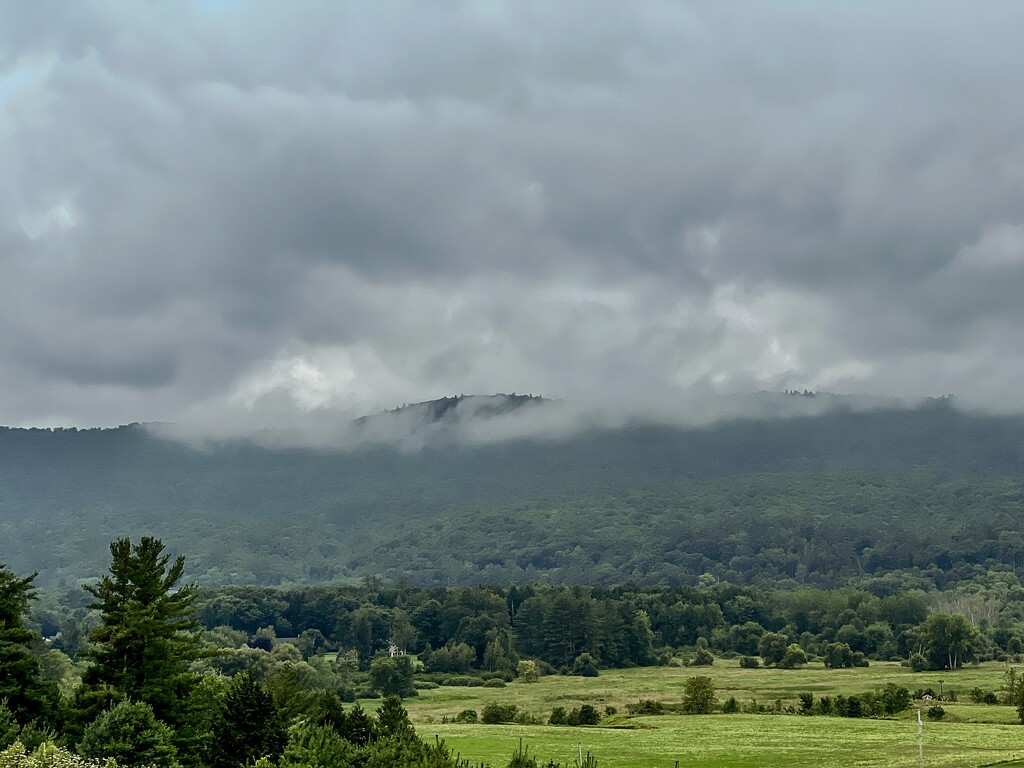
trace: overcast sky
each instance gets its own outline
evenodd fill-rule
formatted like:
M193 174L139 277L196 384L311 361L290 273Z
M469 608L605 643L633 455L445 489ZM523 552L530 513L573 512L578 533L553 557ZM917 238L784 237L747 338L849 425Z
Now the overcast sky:
M528 392L590 403L636 400L665 403L713 394L794 388L910 396L956 393L963 402L1024 411L1024 3L862 2L349 2L34 2L0 7L0 424L109 425L134 421L232 419L270 425L317 408L357 412L457 393Z

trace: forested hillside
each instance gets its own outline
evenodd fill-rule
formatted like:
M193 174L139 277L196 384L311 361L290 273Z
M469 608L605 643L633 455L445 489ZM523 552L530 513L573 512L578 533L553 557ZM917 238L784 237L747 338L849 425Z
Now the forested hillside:
M483 444L448 439L413 448L377 443L349 449L273 448L242 440L207 444L201 449L159 437L142 425L106 430L0 430L0 533L6 561L17 571L40 570L39 584L64 583L96 573L103 562L108 541L120 535L157 534L177 550L191 553L194 576L203 584L316 582L379 574L429 583L542 580L609 583L630 580L691 584L703 572L739 582L792 578L829 586L897 571L934 583L968 574L974 564L1020 567L1022 554L1009 533L1023 523L1024 419L969 415L941 402L912 410L838 411L815 417L731 421L700 429L636 423L619 429L587 429L556 439L519 439Z

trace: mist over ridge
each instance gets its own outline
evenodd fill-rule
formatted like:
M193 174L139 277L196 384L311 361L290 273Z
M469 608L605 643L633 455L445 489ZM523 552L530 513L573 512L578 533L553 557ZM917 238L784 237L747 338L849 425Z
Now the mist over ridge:
M142 425L155 436L196 446L241 440L270 448L297 447L350 450L365 446L395 446L407 450L456 442L475 446L515 440L565 440L583 432L642 426L659 426L692 429L710 428L721 423L739 420L760 421L819 416L835 412L857 413L882 410L908 410L930 405L958 406L954 398L905 398L874 395L794 392L760 392L743 395L679 398L672 401L624 400L615 403L557 400L531 394L458 395L403 405L374 414L354 416L351 412L328 409L311 410L296 426L256 429L240 424L155 423Z
M731 401L731 410L702 411L691 425L659 423L636 416L606 420L583 419L564 403L533 398L469 398L432 401L370 416L346 429L365 430L362 440L339 443L334 428L309 435L270 431L254 435L166 432L167 426L141 425L96 430L0 429L0 528L10 566L28 572L40 570L42 583L69 583L99 566L113 537L154 533L190 558L202 583L293 583L356 578L416 562L417 578L464 581L525 578L538 563L577 562L580 546L598 563L610 541L561 530L557 510L570 508L585 518L591 508L622 541L643 532L652 548L665 536L679 542L679 526L706 525L708 537L740 507L747 516L731 524L735 535L759 536L764 499L807 519L799 531L827 525L821 535L837 542L861 541L859 516L871 515L869 542L880 536L899 541L918 514L950 518L940 535L995 536L1024 522L1024 418L963 411L947 399L925 401L914 407L888 401L786 394ZM470 549L437 562L416 542L434 541L439 530L457 530L462 541L484 523L512 538L498 542L483 536L481 543L514 552L520 524L531 528L526 552L495 570ZM600 579L661 578L680 555L665 552L666 562L622 563ZM714 566L711 542L697 565L673 565L672 579L685 581ZM735 403L765 402L756 418ZM962 517L967 492L979 517ZM652 528L646 508L663 522Z

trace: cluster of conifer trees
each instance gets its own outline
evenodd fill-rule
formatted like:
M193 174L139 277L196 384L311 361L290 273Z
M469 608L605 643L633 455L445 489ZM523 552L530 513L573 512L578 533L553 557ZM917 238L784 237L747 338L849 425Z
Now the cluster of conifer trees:
M456 768L467 765L438 743L431 744L418 739L398 698L386 698L372 718L357 705L346 709L335 692L319 688L284 710L252 669L229 676L202 673L202 661L218 652L203 641L195 614L196 587L180 584L184 567L183 556L172 560L159 540L145 537L137 545L124 538L111 544L112 562L108 575L86 588L100 617L82 654L88 660L80 683L70 696L61 696L55 684L45 678L26 619L33 595L32 576L18 577L0 564L0 763L16 765L30 752L44 765L101 765L93 760L115 759L118 766L235 768L242 765L329 766Z

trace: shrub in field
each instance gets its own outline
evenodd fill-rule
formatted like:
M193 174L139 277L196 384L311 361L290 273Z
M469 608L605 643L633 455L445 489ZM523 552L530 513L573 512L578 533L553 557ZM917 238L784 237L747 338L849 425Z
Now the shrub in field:
M800 646L795 644L788 645L784 656L777 664L780 668L789 669L793 669L799 666L806 664L808 660L806 654Z
M696 676L688 679L684 685L683 710L689 714L708 714L713 712L716 703L714 683L710 677Z
M534 683L539 680L540 673L540 669L535 661L531 660L521 660L517 666L517 675L523 682Z
M734 714L740 712L740 706L737 700L733 695L723 704L722 712L726 714Z
M740 659L740 668L750 668L752 669L760 667L760 658L755 656L742 656Z
M861 698L857 696L850 696L845 701L845 709L844 716L851 718L858 718L863 716L864 712L864 707Z
M588 653L584 652L577 656L572 665L571 673L576 676L591 677L596 677L599 673L598 666L595 659Z
M502 704L494 702L486 704L480 714L480 721L486 724L498 724L515 722L518 712L518 707L514 704Z
M765 712L765 707L758 702L755 697L753 698L741 707L744 714L757 714Z
M710 666L714 664L714 656L705 648L698 648L694 658L690 663L689 666Z
M544 723L543 718L532 714L530 712L523 710L519 710L516 715L514 720L514 724L523 725L541 725Z
M479 717L477 711L472 709L467 709L462 711L456 716L455 721L457 723L471 724L479 722Z
M567 716L567 712L565 708L561 706L558 706L553 708L547 724L559 726L568 724Z
M978 704L994 705L998 703L998 697L993 691L985 691L978 687L976 687L970 691L969 695L972 702Z
M405 697L417 695L413 684L414 665L411 657L407 656L390 657L384 656L373 659L370 668L370 676L372 688L383 696L394 696Z
M461 676L457 677L452 677L441 679L441 686L458 687L482 687L486 684L484 680L478 677L466 676Z
M573 726L596 725L600 723L600 715L596 709L591 705L585 704L575 708L567 715L567 724Z
M853 666L853 653L849 645L845 643L833 642L835 643L826 643L823 650L823 660L826 668L847 668Z
M635 704L626 704L628 714L639 715L659 715L664 713L664 707L661 702L650 700L641 700Z
M944 717L946 713L944 709L941 705L935 704L930 706L926 712L927 717L932 720L940 720Z
M788 640L786 636L778 633L770 632L766 632L761 638L758 645L758 651L760 656L766 665L777 664L781 663L785 657L788 649Z
M484 682L483 687L490 688L505 688L506 686L505 681L499 678L492 678Z
M920 672L927 671L929 667L927 659L921 654L916 653L910 656L909 663L910 667L913 672Z
M798 695L799 703L799 710L801 714L809 715L813 713L814 699L813 693L809 692L803 692Z
M894 683L888 683L878 696L878 702L882 713L888 716L892 716L901 712L910 707L911 703L911 696L909 690L903 686L899 686Z

